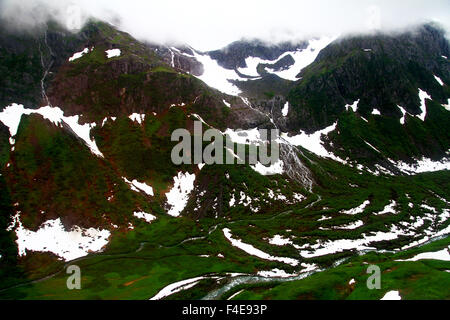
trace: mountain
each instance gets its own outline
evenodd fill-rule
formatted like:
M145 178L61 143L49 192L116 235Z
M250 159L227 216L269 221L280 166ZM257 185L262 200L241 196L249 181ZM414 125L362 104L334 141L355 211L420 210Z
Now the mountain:
M226 298L242 290L237 297L302 298L306 293L299 289L306 282L314 298L381 298L381 291L368 292L363 280L364 265L369 262L389 269L390 286L407 297L447 298L445 271L449 268L447 263L395 262L428 251L444 250L449 244L449 116L450 92L449 43L439 26L428 24L403 33L309 39L298 43L269 44L258 40L239 40L220 50L203 53L188 45L172 46L142 42L102 21L91 21L75 35L53 22L34 32L21 32L0 28L0 187L1 224L0 243L1 297L11 299L52 297L101 299L166 297L163 288L187 278L186 288L167 297L175 299ZM280 160L266 167L259 158L257 164L174 164L170 154L178 142L170 138L175 129L185 129L195 136L195 122L201 121L203 130L213 128L248 152L252 141L266 142L257 129L279 129ZM65 279L64 267L75 262L83 269L83 291L69 291L58 283ZM307 272L325 280L342 271L345 275L323 289L297 277ZM238 274L256 275L271 285L252 284ZM224 155L234 155L238 149L222 148ZM280 284L280 278L289 278L287 284ZM356 277L357 287L347 282ZM402 280L408 271L411 279ZM290 293L281 293L286 285Z

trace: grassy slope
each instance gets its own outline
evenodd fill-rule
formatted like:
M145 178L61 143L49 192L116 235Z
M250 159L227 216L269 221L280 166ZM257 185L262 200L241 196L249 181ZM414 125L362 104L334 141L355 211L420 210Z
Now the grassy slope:
M163 287L173 282L213 272L254 272L278 267L292 272L296 270L279 263L265 261L245 254L228 243L221 232L222 227L229 227L235 236L273 255L299 258L298 252L291 247L273 247L265 239L275 234L296 235L296 244L300 245L320 239L357 238L364 232L388 230L387 225L424 213L416 207L424 201L440 210L445 206L430 191L445 197L449 194L449 172L430 173L412 177L376 177L366 174L360 175L354 170L336 163L311 157L315 161L310 163L318 184L314 191L322 196L322 200L310 208L305 207L317 200L317 195L310 195L303 203L290 206L279 203L253 215L244 207L225 208L226 215L217 220L208 218L199 221L186 217L176 219L164 215L161 205L130 191L119 177L123 176L148 181L162 198L177 171L193 170L187 167L176 167L168 163L171 145L166 143L169 132L175 128L185 127L190 113L197 112L210 123L209 118L218 120L213 126L221 127L223 118L215 117L214 112L203 105L190 105L168 109L168 105L186 101L169 101L160 91L168 89L161 84L174 83L182 98L194 89L201 91L206 102L214 97L193 79L174 72L170 68L147 61L154 68L141 72L104 79L108 65L130 57L127 49L130 39L101 26L101 32L106 33L114 45L120 45L124 53L123 57L106 61L104 54L105 44L99 43L94 51L72 64L68 72L69 76L76 77L86 71L100 70L98 74L89 73L92 96L84 95L77 97L78 102L91 107L86 115L100 121L108 114L108 105L120 109L119 97L111 95L110 87L118 91L125 87L129 98L139 96L138 86L159 105L164 106L155 117L149 111L141 128L126 118L133 111L148 111L142 109L122 110L116 122L108 121L104 127L97 126L93 134L107 161L96 158L74 138L35 116L24 117L19 130L15 152L11 154L12 168L5 174L14 190L9 201L7 192L3 193L6 208L17 201L24 215L23 221L26 226L37 227L41 218L37 216L38 210L45 210L49 216L78 219L87 215L94 224L105 226L109 221L125 226L136 207L159 216L151 225L132 219L136 229L116 231L104 253L89 256L76 262L82 269L83 291L68 291L65 285L66 275L62 272L47 280L0 292L1 298L46 299L95 299L143 299L151 297ZM209 197L216 197L217 186L224 186L224 204L228 203L230 191L235 188L237 197L244 181L250 195L258 195L261 190L280 182L285 192L298 191L298 186L286 184L284 178L279 176L270 179L258 175L247 166L211 166L203 169L198 178L210 192ZM18 261L24 274L20 281L34 280L61 269L63 264L53 256L30 254ZM317 227L348 223L359 219L364 220L365 226L355 231L321 231ZM398 201L401 213L374 218L371 213L382 209L391 198ZM338 214L339 210L357 206L367 199L371 199L371 204L364 213L351 217ZM174 297L200 297L217 285L206 281L198 287ZM344 253L331 256L302 261L317 263L322 266L329 266L336 258L353 254ZM352 145L358 132L342 128L344 142ZM380 244L380 249L400 245L412 239L400 239L390 244ZM412 197L415 205L413 211L407 208L406 192ZM446 283L441 281L426 284L437 291ZM323 215L330 215L333 219L319 224L316 220ZM112 188L116 196L113 204L106 202ZM204 235L204 239L183 243L185 239ZM436 109L432 104L430 116L442 117ZM2 280L2 286L6 287L15 280L11 275L7 282ZM208 235L208 230L217 223L221 223L217 230ZM108 220L103 221L100 212L106 208ZM422 269L423 273L434 275L434 269ZM12 236L9 232L1 239L10 242ZM334 277L338 283L345 282L349 272L340 280ZM149 76L155 82L140 83ZM223 179L226 172L230 174L231 182ZM399 287L400 277L391 285ZM359 188L352 188L349 183L358 184ZM324 292L334 292L317 285ZM362 269L355 268L353 272L360 274ZM371 141L376 145L378 135ZM219 253L225 255L224 259L217 257ZM346 297L336 294L327 297ZM217 178L212 185L211 177ZM211 258L199 257L206 254Z
M409 258L421 252L437 251L447 247L450 243L450 238L446 239L412 250L396 254L380 254L372 253L353 258L338 267L315 274L305 279L284 283L271 283L264 286L243 286L234 288L228 296L243 289L245 290L233 298L240 300L265 299L299 300L323 299L327 300L334 299L370 300L382 298L387 291L398 290L402 299L450 299L450 293L446 289L450 284L450 275L445 271L450 269L450 261L422 260L415 262L399 262L394 260ZM380 267L381 273L381 288L371 290L367 288L366 282L371 274L367 273L368 265L376 265ZM355 279L356 283L352 285L348 284L351 279Z
M278 234L287 234L286 229L291 229L299 245L304 244L302 236L307 236L309 241L320 238L330 239L341 238L344 234L334 231L318 231L317 219L324 214L334 216L334 222L346 223L351 220L364 219L366 226L358 231L345 231L345 237L358 237L360 233L385 229L385 225L398 221L410 215L423 214L419 212L406 212L404 194L409 192L416 206L426 200L431 205L442 209L445 205L435 198L428 190L444 196L449 194L448 172L441 172L421 175L414 177L377 177L356 174L352 170L330 161L319 161L324 171L315 170L319 181L330 188L317 187L316 191L323 195L323 200L309 209L304 207L315 200L317 196L311 195L303 204L284 208L293 210L282 215L264 214L235 218L233 222L223 218L195 221L189 218L174 218L161 215L153 224L137 223L135 230L126 233L118 232L113 235L112 241L104 253L90 256L74 264L81 266L83 289L70 291L65 286L66 276L63 272L48 280L0 292L1 298L46 299L144 299L151 297L168 284L185 279L211 273L238 272L253 273L259 270L281 268L289 272L296 271L287 265L263 260L248 255L230 245L221 232L222 227L230 227L234 235L262 250L274 255L298 258L298 253L291 246L278 247L270 246L265 238ZM272 283L269 287L281 288L267 291L263 288L247 288L242 298L331 298L335 299L350 298L380 298L382 291L367 292L363 290L365 276L363 261L376 262L384 270L398 268L384 277L383 289L400 289L405 298L442 298L448 275L439 270L448 268L448 264L435 262L395 263L390 255L373 253L360 257L354 257L343 265L335 269L321 273L304 280L307 284L295 282L283 284ZM200 298L219 285L206 280L197 286L170 298ZM403 209L400 214L372 217L369 212L380 210L395 194ZM359 205L369 197L373 200L371 206L361 215L349 217L337 214L338 210ZM345 253L329 257L310 259L302 262L314 262L324 267L328 266L337 258L353 254ZM448 244L448 239L419 250L438 249ZM344 286L352 277L358 281L354 291ZM183 243L185 239L203 235L207 238ZM211 226L221 223L217 230L208 235ZM346 182L358 184L359 188L346 187ZM395 256L405 258L411 254ZM216 256L220 253L224 255L223 259ZM421 293L422 286L428 289ZM415 248L410 254L419 252ZM209 258L199 257L210 254ZM432 276L439 280L430 280Z

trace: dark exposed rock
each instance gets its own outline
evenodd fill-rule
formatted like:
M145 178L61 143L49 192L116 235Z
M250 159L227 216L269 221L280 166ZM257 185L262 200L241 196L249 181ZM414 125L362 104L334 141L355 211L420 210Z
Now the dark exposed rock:
M294 51L298 49L305 49L307 46L307 42L303 42L298 44L293 44L289 42L286 42L275 45L270 45L257 40L251 41L245 41L244 40L235 42L220 50L208 52L209 56L217 61L223 67L229 69L234 69L246 67L245 59L250 56L254 57L258 57L265 60L275 60L282 54L288 51Z
M418 88L427 91L437 102L446 103L449 96L445 89L435 81L433 74L441 77L445 83L450 83L450 70L448 60L441 56L449 56L449 45L442 31L431 26L427 25L413 32L397 35L389 35L379 34L372 36L351 37L336 41L321 51L315 62L303 70L299 76L303 78L298 81L296 86L288 96L293 105L295 110L290 116L291 130L301 128L311 132L331 124L344 109L345 104L352 104L355 100L360 99L359 112L366 117L375 108L381 111L383 115L400 118L402 114L396 105L403 107L412 114L420 114L420 102L418 96Z

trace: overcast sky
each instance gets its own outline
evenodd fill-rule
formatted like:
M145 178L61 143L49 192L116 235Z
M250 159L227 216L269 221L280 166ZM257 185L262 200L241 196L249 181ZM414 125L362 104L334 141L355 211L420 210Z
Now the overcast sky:
M368 32L376 30L393 31L410 27L415 24L431 21L438 21L450 32L450 0L303 0L162 0L158 1L150 0L0 0L0 15L9 19L11 23L18 23L22 26L31 27L51 16L72 29L80 28L89 16L94 17L111 22L139 39L155 42L168 42L187 43L200 50L210 50L222 47L233 41L243 38L257 38L272 42L304 39L313 36Z

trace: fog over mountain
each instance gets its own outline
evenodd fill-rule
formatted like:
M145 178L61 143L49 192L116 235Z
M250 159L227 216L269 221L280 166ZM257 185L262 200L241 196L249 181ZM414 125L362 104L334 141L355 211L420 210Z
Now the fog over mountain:
M272 43L287 40L302 39L317 35L332 35L354 33L371 33L378 30L391 32L401 30L409 26L429 21L439 22L448 32L450 28L450 2L445 0L422 1L418 0L400 0L396 1L378 0L348 0L340 1L320 0L316 1L282 0L210 1L204 0L182 1L100 0L96 1L80 0L0 0L0 14L11 26L31 29L51 18L55 19L71 29L79 29L89 17L95 17L110 22L140 39L155 42L187 43L201 50L210 50L222 47L233 41L243 38L258 38Z

